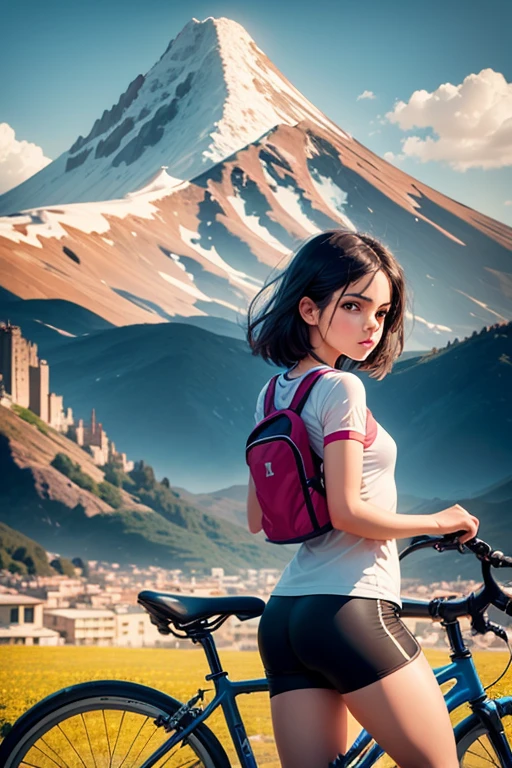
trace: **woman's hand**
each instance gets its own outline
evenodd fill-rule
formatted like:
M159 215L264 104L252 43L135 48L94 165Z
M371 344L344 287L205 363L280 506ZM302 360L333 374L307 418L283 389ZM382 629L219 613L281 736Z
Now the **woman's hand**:
M457 538L462 545L470 539L475 537L479 527L479 520L458 504L452 506L432 515L442 534L454 533L460 530L464 530L468 532Z

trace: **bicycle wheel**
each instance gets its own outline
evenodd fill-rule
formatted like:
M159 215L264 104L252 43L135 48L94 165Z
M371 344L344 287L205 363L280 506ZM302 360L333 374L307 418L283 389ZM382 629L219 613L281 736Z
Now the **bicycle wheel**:
M465 730L457 741L457 752L461 768L489 768L494 765L503 768L508 768L497 754L489 739L488 732L474 714L469 719ZM510 744L512 744L512 698L502 705L502 719L504 730Z
M171 736L161 727L156 726L154 720L160 715L173 715L183 703L154 689L123 681L99 681L76 685L53 694L31 708L18 720L0 747L0 767L5 768L125 768L138 768ZM156 768L229 768L229 760L217 738L204 724L200 724L188 737L155 763Z

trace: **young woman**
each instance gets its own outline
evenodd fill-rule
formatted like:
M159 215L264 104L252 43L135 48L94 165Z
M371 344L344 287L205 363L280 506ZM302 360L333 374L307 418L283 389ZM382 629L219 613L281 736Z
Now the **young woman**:
M464 530L460 543L475 536L480 522L458 504L431 515L396 515L396 443L367 409L364 383L343 364L357 365L376 379L384 378L403 349L405 290L403 270L386 247L366 234L332 230L313 236L302 245L284 270L261 290L249 307L247 340L254 353L288 370L276 380L276 408L288 407L304 374L319 367L330 369L315 384L301 414L313 449L323 458L324 483L333 530L302 543L273 590L260 621L258 636L259 648L268 681L276 745L283 768L325 768L347 749L348 711L365 727L401 768L458 768L454 737L446 705L434 675L417 641L400 619L400 572L396 540L422 534L443 534ZM253 534L261 530L261 511L251 476L248 497L248 525ZM256 402L255 423L262 419L266 384ZM254 309L260 298L265 302L257 313ZM270 298L265 292L274 285Z

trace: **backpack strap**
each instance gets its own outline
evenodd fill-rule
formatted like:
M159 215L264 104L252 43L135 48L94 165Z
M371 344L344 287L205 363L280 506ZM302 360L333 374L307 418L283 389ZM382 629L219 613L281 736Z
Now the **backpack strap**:
M305 376L299 385L291 404L288 408L295 411L299 416L303 408L315 383L328 369L322 369L313 371ZM275 392L277 380L280 374L276 374L270 381L265 394L264 407L264 419L276 410L275 405Z
M276 410L274 402L275 396L275 392L277 379L280 374L276 374L269 382L265 395L264 406L264 419Z
M293 410L299 415L300 415L304 407L312 389L317 380L329 370L325 369L316 370L306 375L300 384L289 408L289 409Z

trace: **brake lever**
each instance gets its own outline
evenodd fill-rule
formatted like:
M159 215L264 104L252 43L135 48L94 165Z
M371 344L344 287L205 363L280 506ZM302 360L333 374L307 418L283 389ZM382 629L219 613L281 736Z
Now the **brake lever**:
M465 554L469 551L467 547L459 541L459 537L468 531L460 530L453 533L443 535L441 539L433 545L433 548L440 552L448 550L458 550L460 554Z
M471 633L473 636L477 634L484 634L490 631L504 641L508 643L508 636L506 630L500 625L494 622L488 620L486 613L477 616L476 619L472 619L471 624Z

